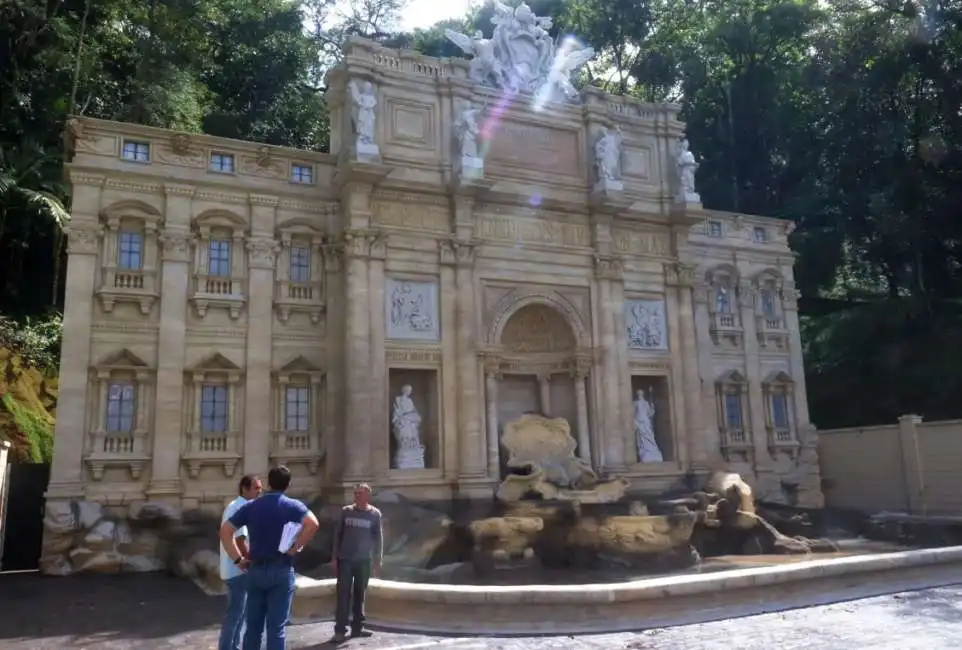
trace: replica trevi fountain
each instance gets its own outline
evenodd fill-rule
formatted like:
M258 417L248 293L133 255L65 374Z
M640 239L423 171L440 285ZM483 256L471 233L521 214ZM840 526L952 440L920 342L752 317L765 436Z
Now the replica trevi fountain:
M291 494L307 499L327 522L359 480L373 483L387 517L387 574L405 575L459 562L495 568L621 555L631 563L685 565L711 549L700 530L732 530L762 549L809 547L766 526L755 513L753 498L811 508L822 507L814 428L808 417L788 221L705 209L696 190L697 166L674 104L649 104L573 84L593 50L549 35L552 23L524 5L496 4L492 35L447 33L469 58L437 59L351 37L341 63L329 73L330 154L290 149L86 118L71 119L66 136L73 197L59 402L42 563L45 573L171 569L216 585L216 540L209 531L243 473L264 474L273 463L286 463L295 473ZM298 560L308 573L324 563L323 540Z

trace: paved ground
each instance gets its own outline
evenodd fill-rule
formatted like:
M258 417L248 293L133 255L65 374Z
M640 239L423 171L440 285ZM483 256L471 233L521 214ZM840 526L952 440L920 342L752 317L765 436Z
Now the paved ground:
M348 642L348 650L764 650L783 650L946 650L962 648L962 584L767 615L731 619L712 623L651 630L638 633L573 637L501 638L444 638L382 633L373 638ZM45 578L21 574L0 576L0 646L6 650L131 650L214 649L222 600L202 595L191 583L158 575L69 578ZM331 631L330 623L292 626L289 645L292 650L325 650Z

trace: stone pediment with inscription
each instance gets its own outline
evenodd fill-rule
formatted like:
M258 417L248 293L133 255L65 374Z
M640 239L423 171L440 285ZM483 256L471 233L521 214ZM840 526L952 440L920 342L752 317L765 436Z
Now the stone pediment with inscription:
M541 210L522 207L514 209L498 206L481 205L477 210L477 235L478 239L516 244L520 243L537 245L575 247L582 247L586 248L591 246L591 231L586 219L582 224L561 215Z
M510 317L502 332L501 343L509 352L524 353L557 352L572 350L576 347L576 340L574 335L561 314L548 306L535 304L524 307Z

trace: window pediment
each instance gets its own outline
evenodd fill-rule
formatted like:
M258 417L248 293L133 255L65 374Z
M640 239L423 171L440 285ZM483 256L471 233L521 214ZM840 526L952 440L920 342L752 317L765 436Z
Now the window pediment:
M747 380L741 372L733 369L734 370L729 370L720 375L716 380L717 383L727 385L742 385L747 384Z
M308 220L299 218L289 220L283 223L277 228L278 238L283 241L287 241L293 236L297 236L313 238L322 236L323 232Z
M213 228L219 228L228 229L235 232L240 232L246 229L247 223L242 217L232 212L223 209L205 212L194 218L193 222L202 233Z
M780 370L772 372L765 377L762 383L768 386L789 386L794 384L794 380L783 370Z
M114 371L125 371L142 372L150 370L149 366L146 362L126 348L124 348L119 351L109 354L94 365L93 368L96 372L109 374Z
M319 382L324 373L320 367L309 360L302 355L299 355L285 364L274 373L278 379L287 380L298 376L310 378L311 382Z
M109 224L114 223L118 223L122 220L130 219L142 221L146 224L156 224L162 221L162 215L155 207L145 202L136 200L126 200L114 204L103 210L101 214L104 221Z
M226 374L230 380L235 381L239 378L242 371L240 367L228 358L219 352L215 353L205 358L190 368L188 372L193 375L203 377L212 374Z

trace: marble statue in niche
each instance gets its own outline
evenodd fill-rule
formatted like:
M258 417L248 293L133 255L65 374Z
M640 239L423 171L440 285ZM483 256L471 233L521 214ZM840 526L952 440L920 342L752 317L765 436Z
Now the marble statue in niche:
M700 203L700 197L695 188L695 172L699 165L689 147L688 139L682 138L679 142L676 157L676 164L679 181L679 188L677 198L677 202L682 203Z
M664 303L660 300L631 300L626 302L628 307L626 316L628 321L627 327L628 341L629 348L640 349L666 350L668 347L667 342Z
M470 107L461 112L456 121L454 127L460 150L460 176L465 179L474 179L483 177L483 158L479 155L478 140L481 130L479 123L483 109Z
M639 462L644 463L664 462L663 455L657 443L654 430L653 419L655 414L654 399L651 393L646 397L645 390L637 390L634 405L634 423L636 442Z
M616 128L606 128L599 136L595 143L594 151L596 168L598 177L598 188L617 190L622 189L621 176L622 132Z
M380 152L375 140L375 124L376 116L375 111L378 101L372 82L366 81L359 84L357 80L353 80L348 84L353 104L352 119L356 137L357 158L376 157Z
M732 313L732 306L730 292L729 288L723 284L717 287L715 305L716 309L716 313L723 314L728 314Z
M425 449L420 438L421 417L411 397L412 389L410 385L402 385L400 394L394 398L391 418L393 433L396 445L393 463L393 469L425 469Z

